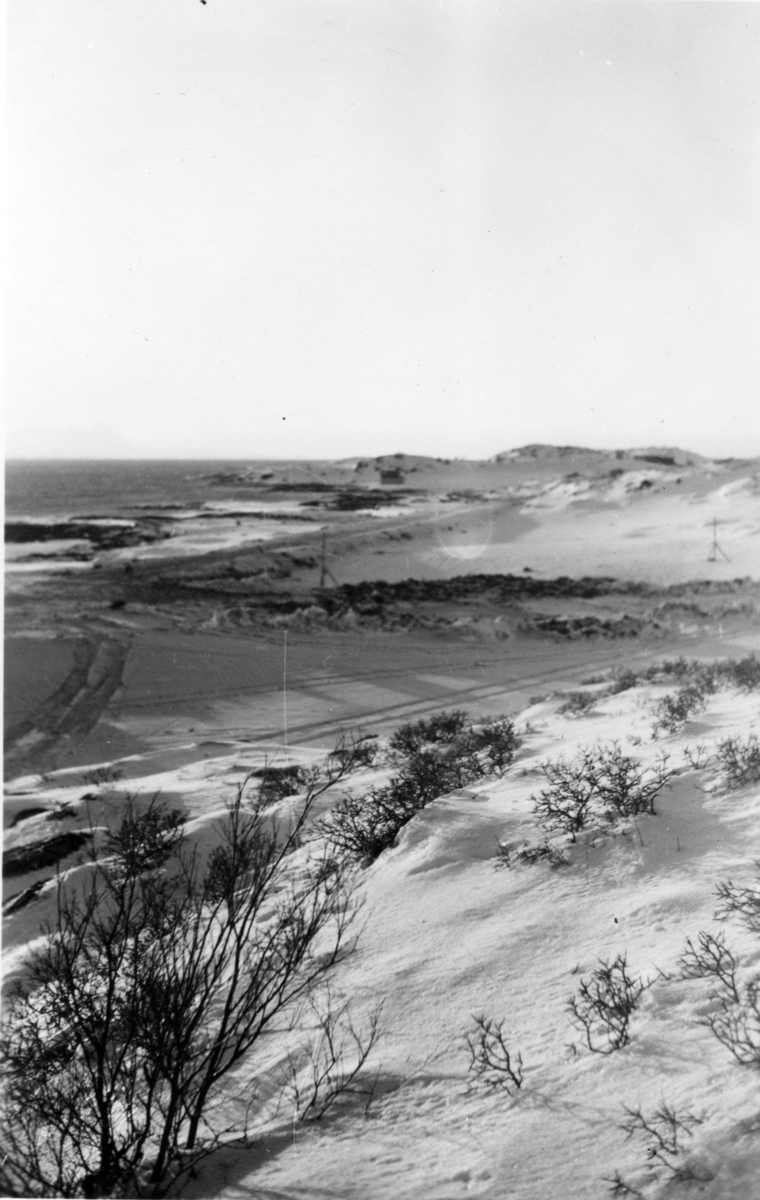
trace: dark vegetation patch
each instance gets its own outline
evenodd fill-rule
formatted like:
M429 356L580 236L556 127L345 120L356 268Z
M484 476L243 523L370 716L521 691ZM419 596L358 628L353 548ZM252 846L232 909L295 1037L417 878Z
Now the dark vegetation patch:
M11 896L3 903L2 910L2 915L5 917L19 911L35 900L39 895L47 881L45 878L41 878L24 890Z
M604 618L594 616L582 617L557 616L542 618L531 618L523 622L521 626L523 632L535 632L547 634L562 638L617 637L638 637L647 626L658 628L657 623L634 617L623 613L620 617Z
M3 871L6 876L20 875L54 865L77 851L87 842L90 834L70 831L54 835L50 838L28 845L16 847L6 850L3 855Z
M385 785L372 787L363 795L350 794L340 800L315 827L337 856L367 866L394 844L402 828L419 812L441 796L484 779L502 776L509 768L522 742L511 717L505 715L478 724L470 724L466 713L460 709L437 713L434 717L400 726L390 740L389 749L398 769Z
M239 596L238 602L214 613L228 627L258 629L287 627L305 632L318 627L340 631L357 629L445 634L462 638L508 638L516 634L561 640L609 639L659 636L685 615L707 624L726 620L730 615L745 616L758 613L757 587L748 580L720 581L703 580L661 588L646 583L599 576L540 578L527 571L517 575L464 575L446 579L372 580L320 588L298 588L292 571L300 565L315 565L313 557L303 564L283 553L246 555L244 562L184 566L171 580L166 573L144 577L137 585L141 599L159 603L201 594L206 598ZM742 599L724 600L742 590ZM404 530L390 536L409 536Z
M264 804L273 804L285 797L294 795L307 783L308 777L307 770L296 764L277 767L268 765L249 772L252 779L258 781L258 800Z
M373 508L380 506L386 507L391 506L408 497L417 494L419 489L396 487L390 494L387 490L363 488L362 489L342 488L329 489L333 492L330 500L326 502L321 500L305 501L303 507L323 507L336 511L355 511Z
M379 605L402 601L419 602L458 601L488 597L497 602L535 597L591 598L612 594L648 595L651 591L649 585L634 582L618 581L610 577L592 577L543 579L525 575L474 574L431 580L408 579L393 583L381 580L342 585L327 600L334 594L354 606Z
M146 518L132 525L109 525L79 520L51 523L27 521L13 521L5 523L5 542L16 544L39 543L61 540L77 540L86 541L97 550L109 550L135 546L168 538L170 534L160 523Z

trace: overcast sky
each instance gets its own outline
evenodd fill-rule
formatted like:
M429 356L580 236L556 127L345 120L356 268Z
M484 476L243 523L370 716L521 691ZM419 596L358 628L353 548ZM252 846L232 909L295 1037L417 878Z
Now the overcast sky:
M739 3L547 2L508 0L24 0L9 6L11 221L7 428L9 453L81 453L193 457L335 457L403 451L480 458L535 440L612 447L675 443L706 454L760 455L760 5Z

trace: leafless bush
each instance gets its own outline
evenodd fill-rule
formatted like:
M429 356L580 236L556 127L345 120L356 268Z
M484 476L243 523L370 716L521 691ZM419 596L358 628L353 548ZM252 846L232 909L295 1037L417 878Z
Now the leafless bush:
M676 1110L663 1101L653 1112L646 1114L638 1107L634 1109L625 1106L626 1118L620 1125L629 1137L637 1136L645 1140L647 1161L651 1165L657 1165L665 1171L670 1182L677 1183L707 1182L712 1176L692 1163L684 1162L685 1146L684 1139L692 1137L694 1128L703 1122L688 1110ZM626 1195L624 1191L611 1194Z
M626 954L620 954L610 963L603 960L588 980L581 980L577 996L569 997L567 1006L574 1024L583 1034L588 1048L593 1052L607 1055L623 1048L630 1042L630 1021L643 993L649 985L640 978L628 973Z
M336 855L365 866L370 864L394 843L401 829L428 801L418 801L396 795L391 787L371 789L365 796L350 795L341 799L324 818L317 823L316 832L324 837Z
M467 720L467 713L462 710L444 710L427 719L423 719L402 725L394 732L389 742L390 749L406 756L414 754L430 743L447 743L452 741L464 730Z
M522 743L522 739L517 732L513 719L506 716L501 716L471 727L461 739L462 749L483 757L485 761L486 774L503 775L513 761L516 753Z
M594 798L593 782L587 768L587 759L585 754L575 761L568 761L563 756L553 761L547 760L539 765L550 786L541 791L537 797L532 796L534 814L539 822L549 829L558 829L570 834L573 841L586 823L591 812Z
M728 787L733 790L760 779L760 744L755 734L750 734L745 738L730 736L717 743L716 754L720 766L724 773Z
M643 1193L632 1184L627 1181L621 1176L620 1172L616 1170L612 1176L608 1176L603 1177L603 1181L610 1184L609 1195L619 1200L643 1200Z
M280 766L268 763L262 768L253 772L251 777L257 781L258 799L264 805L272 805L284 798L295 795L308 783L309 775L308 771L296 764L291 764Z
M316 797L343 777L334 764L312 783L302 808L286 828L266 815L256 797L249 802L245 783L238 788L207 861L184 840L181 818L155 798L146 804L129 797L122 820L93 852L89 871L69 886L60 881L57 911L8 1001L2 1050L5 1155L0 1168L0 1185L7 1195L159 1195L215 1141L210 1119L221 1095L229 1092L229 1073L279 1018L299 1006L349 945L352 875L349 867L329 854L301 853L297 873L290 866Z
M642 813L651 815L655 813L654 800L673 775L667 766L667 755L663 754L650 767L645 767L637 760L623 753L619 743L613 742L608 746L597 747L589 758L588 771L594 793L605 809L613 811L624 818Z
M511 1095L523 1086L523 1063L520 1053L509 1050L503 1028L504 1020L498 1022L484 1015L478 1016L472 1015L475 1029L466 1035L465 1040L470 1056L469 1072L472 1080L472 1086L481 1085L494 1090L502 1090Z
M380 751L375 735L350 734L341 736L330 756L330 760L336 760L340 763L350 765L351 769L374 765L378 759Z
M694 659L688 660L683 657L676 660L666 660L648 667L643 673L644 678L654 681L673 679L680 681L689 681L706 695L711 693L722 687L733 688L742 691L757 690L760 686L760 657L752 654L742 659L724 659L713 662L706 662Z
M751 979L743 987L738 1003L727 991L720 995L718 1009L706 1015L704 1021L718 1041L728 1050L740 1065L760 1068L760 981Z
M510 867L518 863L533 865L542 861L548 862L549 866L555 869L559 867L570 865L566 855L560 848L553 846L548 840L541 843L532 844L525 842L518 846L514 843L499 843L496 856L497 865Z
M93 787L97 787L106 786L120 781L124 778L124 774L122 770L111 766L95 767L82 773L82 780L85 785Z
M595 811L601 815L628 817L641 813L654 814L654 799L671 777L672 773L667 767L667 756L663 756L648 768L623 752L618 741L583 751L571 762L563 758L540 764L550 786L533 799L535 815L542 825L569 833L573 841Z
M316 1019L318 1032L308 1045L304 1055L289 1058L290 1079L286 1090L298 1121L319 1121L340 1098L365 1097L365 1108L369 1108L377 1079L364 1080L363 1075L368 1060L379 1039L382 1002L370 1012L364 1024L358 1024L351 1013L349 1001L339 1006L334 1003L327 989L324 1007L318 1008L316 1002L312 1002L312 1010Z
M580 716L590 711L594 706L598 699L598 695L577 691L572 691L567 693L564 701L559 707L558 712L563 715Z
M700 742L693 746L687 745L684 749L684 756L689 765L695 770L700 771L705 769L709 764L713 756L711 751L706 747L704 743Z
M737 980L738 962L725 941L725 936L721 933L714 935L706 931L699 931L696 946L689 937L686 941L686 947L679 960L679 970L681 979L712 978L717 980L723 992L737 1004L741 1001Z
M715 671L718 678L722 681L742 691L752 691L760 688L760 657L753 654L739 660L724 660L715 665Z
M715 1006L700 1020L741 1065L757 1069L760 1065L760 979L753 977L742 979L739 960L727 945L723 933L716 936L703 932L698 935L697 948L689 940L681 960L682 978L709 978L713 984L711 996ZM760 934L760 890L751 887L741 888L726 880L717 887L718 904L715 917L722 922L736 917L751 933Z
M703 688L694 684L688 684L674 693L670 693L661 698L654 707L654 721L651 734L656 738L662 733L672 734L677 732L694 716L703 711L706 705L706 693Z
M342 798L317 825L317 831L337 853L363 865L369 864L394 843L400 831L416 813L441 796L493 774L502 774L507 768L520 741L509 718L502 718L459 734L452 732L464 713L443 714L447 719L441 727L449 740L440 745L416 750L401 761L400 769L385 786L374 787L361 797L352 795ZM428 731L433 720L419 723ZM411 744L412 740L405 734L400 742Z
M719 883L716 892L718 904L715 914L717 920L724 921L736 918L752 933L760 934L760 887L737 887L731 880Z
M639 679L636 673L631 668L625 668L620 671L615 673L612 681L607 690L608 695L615 695L631 689L638 685Z

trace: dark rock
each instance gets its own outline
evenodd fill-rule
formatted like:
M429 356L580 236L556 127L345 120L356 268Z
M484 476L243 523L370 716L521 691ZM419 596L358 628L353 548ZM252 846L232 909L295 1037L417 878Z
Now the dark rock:
M89 840L90 834L70 831L35 843L6 850L3 855L3 871L6 876L19 875L53 865L76 852Z

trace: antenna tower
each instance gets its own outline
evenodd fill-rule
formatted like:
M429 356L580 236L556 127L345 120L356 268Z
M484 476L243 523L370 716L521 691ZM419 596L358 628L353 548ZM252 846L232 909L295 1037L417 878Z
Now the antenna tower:
M719 544L717 538L717 519L713 518L712 522L713 528L713 537L711 546L707 561L712 562L717 562L720 555L726 562L731 562Z

